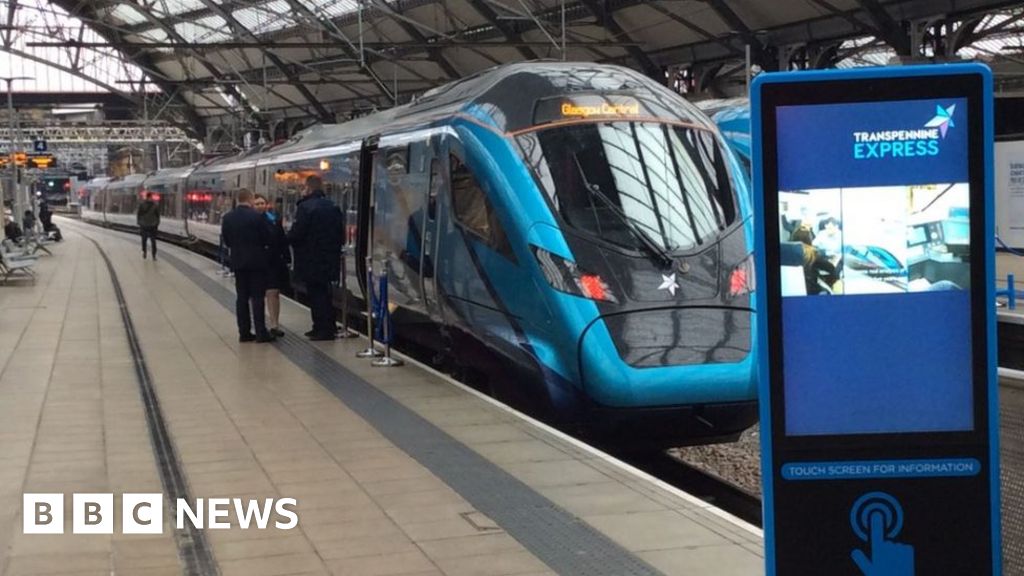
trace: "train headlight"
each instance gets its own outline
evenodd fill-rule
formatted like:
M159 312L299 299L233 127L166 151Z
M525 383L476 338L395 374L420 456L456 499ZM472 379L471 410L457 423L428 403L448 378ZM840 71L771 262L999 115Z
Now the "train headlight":
M750 254L730 272L728 294L730 298L734 298L754 292L755 288L755 275L753 254Z
M595 300L611 302L618 302L609 285L597 274L588 273L580 270L576 263L561 257L536 246L530 245L545 278L554 289L562 292Z

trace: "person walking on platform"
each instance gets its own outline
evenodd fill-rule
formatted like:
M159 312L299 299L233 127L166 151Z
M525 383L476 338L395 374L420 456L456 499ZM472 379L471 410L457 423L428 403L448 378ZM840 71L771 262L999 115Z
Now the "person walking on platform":
M147 192L145 195L145 199L139 206L137 212L137 224L140 230L143 258L147 258L147 247L146 243L148 238L150 243L153 259L156 260L157 251L156 242L157 233L160 223L160 208L158 203L153 200L153 193Z
M289 231L287 237L295 252L294 272L305 285L310 304L313 327L306 335L312 340L334 340L336 336L336 325L331 292L333 283L339 279L341 253L344 235L344 218L339 208L324 195L322 178L314 175L307 178L304 196L297 204L294 224Z
M236 318L241 342L271 342L276 338L266 329L264 305L271 239L271 230L262 214L253 208L253 194L246 189L240 189L237 196L237 206L224 216L222 222L222 232L225 245L231 250L231 266L234 273L236 290ZM254 326L255 334L250 331Z
M264 196L256 194L254 206L256 210L264 214L271 231L271 242L269 248L269 259L266 298L267 323L269 332L277 337L282 337L286 334L279 327L280 302L280 291L288 287L290 283L290 274L288 266L291 260L289 248L281 216L281 209L276 209Z

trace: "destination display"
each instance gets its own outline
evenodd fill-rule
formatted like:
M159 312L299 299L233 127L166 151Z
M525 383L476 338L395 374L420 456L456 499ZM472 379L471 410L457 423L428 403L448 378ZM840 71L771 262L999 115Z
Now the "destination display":
M753 95L756 213L760 234L758 316L762 347L761 388L767 573L904 576L932 574L999 574L999 546L993 318L989 277L992 265L991 164L992 153L990 80L987 69L973 64L766 75L755 82Z

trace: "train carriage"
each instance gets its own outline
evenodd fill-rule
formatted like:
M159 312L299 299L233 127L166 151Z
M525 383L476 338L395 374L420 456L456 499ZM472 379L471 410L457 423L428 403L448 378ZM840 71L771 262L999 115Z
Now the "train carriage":
M346 264L348 293L337 292L335 300L366 301L368 257L374 273L387 269L397 334L433 350L436 358L467 374L483 374L494 395L564 427L630 445L672 445L734 436L756 421L751 252L751 217L746 178L715 125L682 98L650 79L625 68L587 64L537 62L499 67L433 90L412 103L343 124L313 127L280 146L200 165L188 175L184 201L189 233L215 245L220 218L241 186L281 200L289 223L306 176L322 175L327 193L348 213ZM209 206L201 217L190 206L190 197Z

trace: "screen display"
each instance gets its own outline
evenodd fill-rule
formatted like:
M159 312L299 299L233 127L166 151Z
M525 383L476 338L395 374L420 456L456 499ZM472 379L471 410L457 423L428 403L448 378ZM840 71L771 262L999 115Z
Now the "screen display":
M966 98L777 107L776 116L783 353L786 434L796 436L962 431L973 429L971 344L969 199Z

